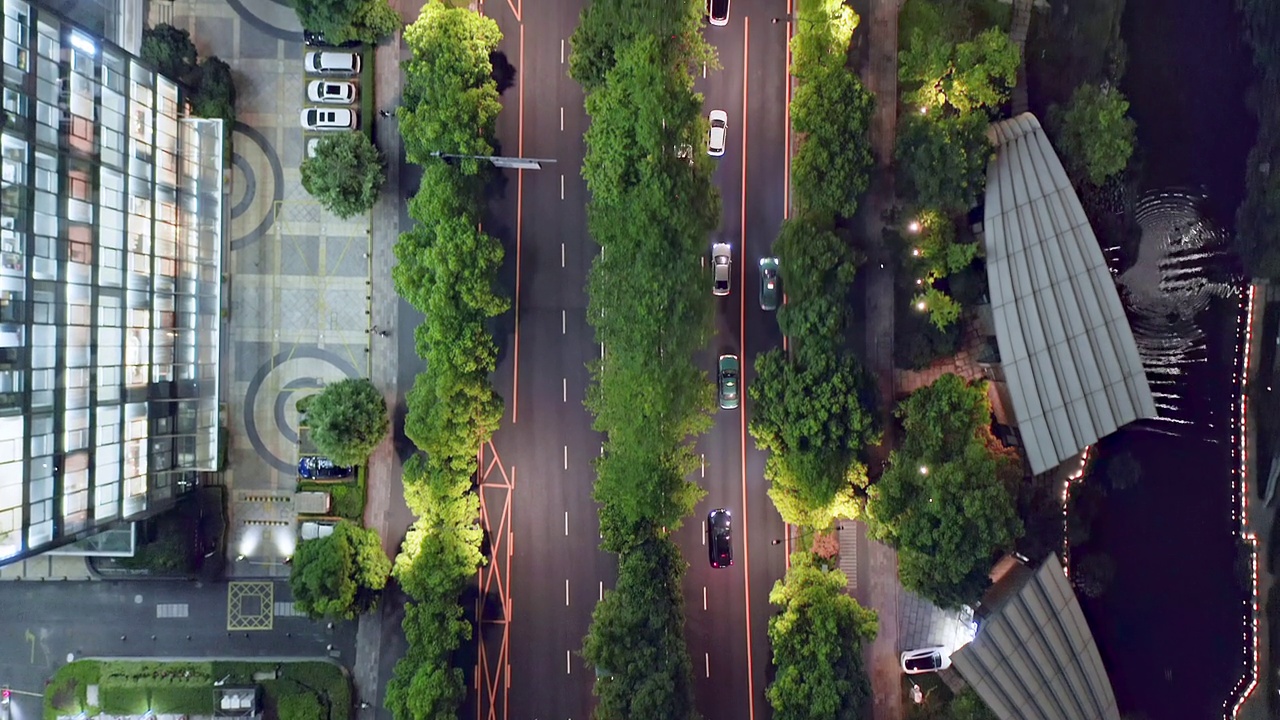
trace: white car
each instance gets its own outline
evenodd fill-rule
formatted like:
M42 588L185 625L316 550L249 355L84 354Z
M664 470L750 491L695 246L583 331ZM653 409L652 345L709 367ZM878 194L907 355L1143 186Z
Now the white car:
M709 113L710 127L708 141L708 155L718 157L724 155L727 136L727 113L722 110L714 110Z
M727 296L730 292L731 260L731 246L726 243L714 243L712 249L713 289L713 296Z
M350 104L355 100L356 88L354 82L342 81L313 80L307 84L307 98L309 102L318 103Z
M332 50L318 50L307 52L305 56L305 70L310 73L339 74L353 75L360 71L361 63L359 55L352 52Z
M730 6L730 0L707 0L707 14L710 24L717 26L726 26L728 22Z
M900 657L902 670L906 674L920 674L942 670L951 666L948 648L940 646L934 646L903 652Z
M356 128L356 115L352 110L344 108L304 108L300 115L300 122L304 130L350 130Z

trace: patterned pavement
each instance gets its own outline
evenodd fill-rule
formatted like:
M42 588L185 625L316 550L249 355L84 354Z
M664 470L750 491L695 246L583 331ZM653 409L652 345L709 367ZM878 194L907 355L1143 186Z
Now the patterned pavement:
M228 552L231 577L288 576L285 561L296 543L294 504L278 500L295 491L298 430L294 402L334 380L370 375L370 222L367 216L342 221L323 210L302 188L298 168L305 153L297 116L304 103L301 29L291 8L280 0L177 0L151 4L150 23L167 22L190 31L202 57L218 55L232 67L238 98L230 186L230 250L225 271L230 303L226 318L228 342L222 365L225 421L232 430L225 481L231 490Z

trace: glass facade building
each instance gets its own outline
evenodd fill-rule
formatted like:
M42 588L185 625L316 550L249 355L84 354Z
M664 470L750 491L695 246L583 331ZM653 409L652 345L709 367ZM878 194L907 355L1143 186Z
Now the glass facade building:
M187 118L183 89L120 49L33 2L0 0L3 6L2 106L0 204L0 564L27 557L171 507L178 496L194 486L200 471L217 465L224 155L221 121Z

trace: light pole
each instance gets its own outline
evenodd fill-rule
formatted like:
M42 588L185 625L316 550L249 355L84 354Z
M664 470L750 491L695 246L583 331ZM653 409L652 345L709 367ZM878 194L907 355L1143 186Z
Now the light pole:
M470 159L491 162L495 167L504 168L537 170L542 169L542 163L556 163L554 159L523 158L519 157L481 155L475 155L444 153L440 151L434 151L430 155L447 161L457 159Z

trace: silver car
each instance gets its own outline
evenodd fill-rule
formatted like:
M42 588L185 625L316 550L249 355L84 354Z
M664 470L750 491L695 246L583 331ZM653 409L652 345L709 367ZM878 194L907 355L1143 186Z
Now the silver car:
M712 248L713 292L714 296L727 296L730 292L731 280L731 246L727 243L715 243Z

